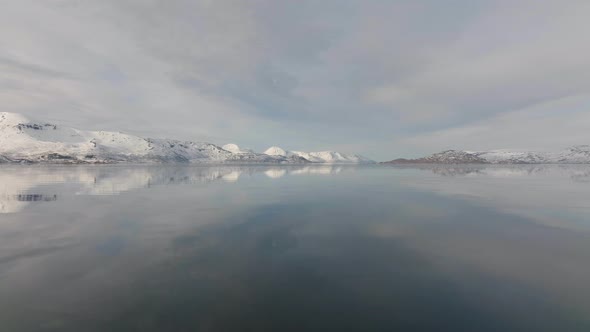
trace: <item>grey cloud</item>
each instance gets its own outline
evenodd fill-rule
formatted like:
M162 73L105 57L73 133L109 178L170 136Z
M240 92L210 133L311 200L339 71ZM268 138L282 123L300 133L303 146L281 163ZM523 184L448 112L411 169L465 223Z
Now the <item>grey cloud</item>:
M0 58L0 66L7 70L11 70L19 71L30 74L37 75L54 78L65 78L72 79L75 78L67 73L54 70L37 65L36 64L26 63L17 60L1 57Z
M7 3L0 15L0 67L5 74L0 77L0 98L6 110L65 121L81 127L122 130L153 136L165 136L210 141L221 144L231 141L260 150L272 143L291 149L342 149L380 159L457 147L458 139L437 139L439 133L462 132L461 139L487 146L503 145L521 138L516 134L501 139L489 134L489 141L481 142L481 122L491 131L501 130L499 118L511 119L527 108L535 115L535 105L558 105L544 111L542 120L526 125L532 142L547 136L544 124L565 111L573 122L584 115L554 101L584 97L590 88L590 72L586 69L590 52L588 36L590 7L585 1L558 2L514 1L372 1L170 0L109 0L94 2L67 0L36 1L24 0ZM589 143L590 133L567 130L550 132L555 142Z

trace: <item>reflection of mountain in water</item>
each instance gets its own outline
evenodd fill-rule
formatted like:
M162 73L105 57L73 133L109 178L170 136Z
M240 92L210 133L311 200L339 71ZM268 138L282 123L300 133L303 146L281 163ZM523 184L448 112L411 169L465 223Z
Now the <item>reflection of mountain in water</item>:
M590 184L590 170L586 171L583 171L577 172L571 176L572 180L576 181L577 182L589 182Z
M58 200L57 199L57 195L56 194L52 195L32 194L17 194L19 195L14 195L5 197L2 199L7 200L12 200L24 202L34 202L45 201L45 202Z
M472 165L468 164L462 165L448 165L441 164L435 165L389 166L398 169L414 169L426 171L430 171L434 174L447 177L475 176L500 177L509 177L522 176L539 175L566 176L577 182L590 182L590 166L586 165Z
M52 167L24 166L10 166L2 168L0 174L0 213L7 213L19 211L31 202L48 202L57 200L56 186L68 186L66 192L79 195L116 195L127 191L161 185L176 185L206 183L220 180L229 183L238 181L241 177L248 177L258 174L263 174L269 178L276 179L286 175L315 174L326 175L338 173L343 169L339 166L282 166L278 167L256 166L217 166L213 167L175 166L59 166Z
M586 220L590 210L590 204L587 199L590 195L590 165L480 165L422 165L418 167L394 167L403 170L417 169L434 175L428 176L423 173L400 178L409 187L443 195L457 197L493 207L497 209L516 214L557 227L590 227L587 223L580 224L578 220Z
M27 203L34 202L49 202L57 200L57 194L50 195L38 194L23 194L7 195L5 194L0 196L0 213L16 212L23 208Z
M274 179L283 177L287 173L286 170L282 169L270 169L264 172L266 176L267 176Z

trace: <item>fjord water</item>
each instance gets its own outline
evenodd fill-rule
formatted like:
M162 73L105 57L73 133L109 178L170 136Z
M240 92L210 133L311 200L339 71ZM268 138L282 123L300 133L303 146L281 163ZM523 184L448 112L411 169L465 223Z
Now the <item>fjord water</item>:
M0 331L451 331L590 331L590 166L458 166L411 168L370 166L364 167L324 166L309 167L85 166L4 166L0 168Z

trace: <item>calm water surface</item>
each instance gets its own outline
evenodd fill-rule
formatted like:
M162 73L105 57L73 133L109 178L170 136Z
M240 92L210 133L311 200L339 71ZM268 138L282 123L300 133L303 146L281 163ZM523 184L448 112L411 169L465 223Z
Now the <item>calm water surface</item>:
M398 168L394 167L297 167L69 166L54 167L2 166L0 170L0 331L430 331L590 331L590 167L580 166Z

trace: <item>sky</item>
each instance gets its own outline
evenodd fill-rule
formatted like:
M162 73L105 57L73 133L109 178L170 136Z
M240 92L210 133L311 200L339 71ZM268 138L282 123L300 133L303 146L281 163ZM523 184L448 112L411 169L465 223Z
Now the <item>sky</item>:
M84 129L113 130L151 137L166 137L223 144L231 143L261 151L274 144L288 150L310 151L329 150L361 154L377 160L413 157L448 149L558 149L590 142L590 1L564 0L533 1L431 0L147 0L0 0L0 111L15 112Z

